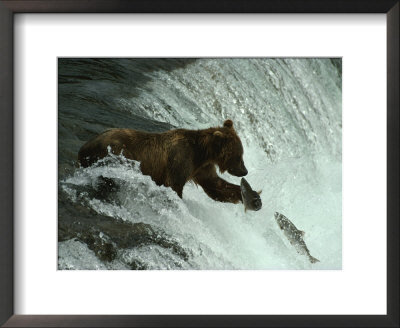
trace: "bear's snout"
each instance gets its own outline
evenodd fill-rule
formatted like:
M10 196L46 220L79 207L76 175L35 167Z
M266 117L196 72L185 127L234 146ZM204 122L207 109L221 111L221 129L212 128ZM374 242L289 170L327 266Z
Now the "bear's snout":
M244 167L239 176L241 177L242 176L246 176L248 174L248 170Z
M244 163L241 167L232 169L228 169L228 172L232 175L239 177L246 176L248 173L248 171L244 165Z

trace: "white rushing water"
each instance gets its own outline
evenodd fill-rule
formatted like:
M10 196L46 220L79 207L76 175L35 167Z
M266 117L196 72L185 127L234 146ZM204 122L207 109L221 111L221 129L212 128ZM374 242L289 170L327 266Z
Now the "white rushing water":
M156 186L150 177L141 174L134 162L121 158L110 159L112 165L77 169L73 175L66 179L63 188L73 199L77 195L71 186L94 185L99 175L119 180L118 203L100 201L87 197L84 193L79 196L96 212L127 221L148 223L169 235L191 254L188 261L184 261L170 250L154 245L119 250L117 258L112 263L102 263L81 242L71 240L59 243L59 269L128 269L127 262L137 259L151 269L341 269L342 252L341 82L341 78L329 59L214 59L204 59L172 72L158 71L148 73L151 80L144 85L138 97L130 99L114 99L116 105L136 115L190 129L198 129L222 125L224 120L231 118L244 146L244 161L249 173L246 178L254 190L262 190L263 208L258 212L245 211L242 204L237 205L215 202L192 183L186 183L181 200L170 188ZM273 218L276 211L285 215L301 230L306 232L304 239L312 255L319 259L319 263L311 264L306 257L299 255L285 238ZM240 178L223 173L222 178L240 185Z

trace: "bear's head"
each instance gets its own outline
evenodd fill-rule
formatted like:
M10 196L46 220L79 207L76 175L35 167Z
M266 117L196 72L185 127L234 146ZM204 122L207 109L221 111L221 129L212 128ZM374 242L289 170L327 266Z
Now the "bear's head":
M235 176L241 177L247 175L248 172L244 164L243 159L243 147L240 139L233 127L233 122L230 120L226 120L222 128L217 128L213 133L213 139L214 151L216 163L222 173L226 171L231 174Z

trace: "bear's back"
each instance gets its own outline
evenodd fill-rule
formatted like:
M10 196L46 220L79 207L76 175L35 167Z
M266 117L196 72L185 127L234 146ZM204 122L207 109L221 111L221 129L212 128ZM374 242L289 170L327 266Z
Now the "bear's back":
M78 155L78 159L81 165L85 167L89 166L104 157L108 155L109 147L113 154L119 155L123 151L124 155L131 159L137 159L135 158L131 158L132 154L128 149L130 145L134 143L136 144L136 148L141 145L145 146L143 142L150 137L148 133L129 129L123 129L115 128L113 129L109 129L91 139L80 148Z

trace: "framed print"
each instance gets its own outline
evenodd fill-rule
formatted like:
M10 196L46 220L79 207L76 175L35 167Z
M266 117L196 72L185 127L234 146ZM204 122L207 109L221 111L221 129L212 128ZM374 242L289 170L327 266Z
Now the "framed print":
M398 326L398 72L398 1L341 3L328 1L311 2L219 3L186 4L180 3L97 1L86 3L63 1L1 1L1 99L2 105L1 210L1 324L8 326L203 326L378 326Z

